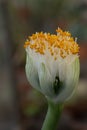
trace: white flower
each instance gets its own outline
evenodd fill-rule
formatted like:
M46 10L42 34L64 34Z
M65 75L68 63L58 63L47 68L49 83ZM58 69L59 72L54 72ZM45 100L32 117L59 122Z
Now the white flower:
M75 89L77 85L79 77L79 58L78 54L79 50L78 44L74 40L69 32L64 32L59 28L58 27L57 34L58 35L55 35L47 33L42 33L44 32L34 34L26 41L24 46L26 50L26 58L27 56L26 63L26 72L27 78L32 87L36 88L38 90L43 93L46 97L56 103L59 102L63 102L69 98L71 96Z

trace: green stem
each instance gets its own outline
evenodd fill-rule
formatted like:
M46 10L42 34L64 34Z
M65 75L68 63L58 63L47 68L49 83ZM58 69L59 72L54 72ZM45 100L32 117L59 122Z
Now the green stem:
M61 113L63 108L63 105L61 104L55 104L51 102L48 102L48 111L44 122L43 126L41 130L56 130L57 124L60 118Z

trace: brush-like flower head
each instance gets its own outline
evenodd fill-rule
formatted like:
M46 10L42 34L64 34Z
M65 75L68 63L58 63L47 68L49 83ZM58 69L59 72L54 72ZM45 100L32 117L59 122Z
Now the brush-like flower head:
M57 31L57 35L52 34L48 33L42 33L44 32L36 33L34 34L27 39L24 46L26 50L26 72L27 78L31 85L31 86L35 88L41 92L49 99L56 103L58 102L62 102L68 99L71 95L75 89L78 82L79 74L79 58L78 54L79 50L79 47L75 40L72 38L70 33L65 31L64 33L59 27L56 31Z

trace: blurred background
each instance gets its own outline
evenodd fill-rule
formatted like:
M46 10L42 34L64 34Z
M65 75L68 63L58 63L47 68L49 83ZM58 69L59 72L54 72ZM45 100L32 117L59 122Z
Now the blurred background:
M71 32L73 36L78 38L78 43L80 47L80 56L81 68L80 79L77 90L71 100L66 103L57 129L62 130L87 130L87 0L30 0L0 0L0 130L40 130L47 111L47 104L46 100L43 95L42 95L31 87L28 82L26 78L25 71L25 49L23 48L24 42L28 36L37 31L41 31L46 32L55 33L55 31L58 26L64 30L67 30Z

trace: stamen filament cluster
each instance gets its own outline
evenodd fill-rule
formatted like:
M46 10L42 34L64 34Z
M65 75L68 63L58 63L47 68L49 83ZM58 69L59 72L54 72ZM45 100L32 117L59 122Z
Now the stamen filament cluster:
M40 32L41 33L36 33L29 37L28 38L25 43L24 46L26 49L28 46L32 49L35 50L36 53L40 53L41 55L45 55L46 51L49 51L52 57L53 55L55 60L57 59L57 55L59 55L63 58L65 58L67 55L72 54L77 54L79 51L79 47L78 45L69 32L63 31L59 28L56 30L57 34L58 35L53 34Z

